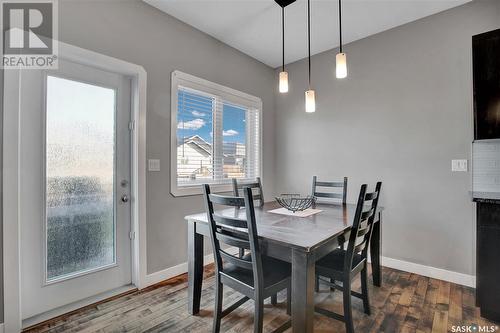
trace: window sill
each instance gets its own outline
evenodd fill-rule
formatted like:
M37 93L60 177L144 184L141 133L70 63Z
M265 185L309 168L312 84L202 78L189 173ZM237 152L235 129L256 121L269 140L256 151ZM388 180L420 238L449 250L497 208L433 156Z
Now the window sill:
M179 197L199 195L203 195L203 190L202 185L197 185L193 186L187 186L181 187L177 186L171 188L171 194L175 197ZM231 184L210 184L211 193L215 193L230 192L232 193L233 189Z

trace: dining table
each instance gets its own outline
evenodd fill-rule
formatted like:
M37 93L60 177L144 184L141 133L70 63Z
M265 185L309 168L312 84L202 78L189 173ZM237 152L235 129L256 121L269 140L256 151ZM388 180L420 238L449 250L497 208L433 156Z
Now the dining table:
M300 217L293 214L285 215L269 212L281 207L277 202L269 202L260 207L255 207L255 214L259 244L262 254L291 263L292 295L291 317L293 333L308 333L313 332L315 279L315 262L341 245L343 241L348 240L348 235L353 222L356 209L356 204L316 204L314 208L321 211L315 214L305 217ZM199 314L203 279L204 253L204 237L210 237L207 214L203 212L184 217L188 224L188 310L191 315ZM381 244L382 206L375 213L370 244L370 250L373 284L380 287L381 283L381 268L380 264ZM230 208L216 211L218 215L246 218L245 208L238 209Z

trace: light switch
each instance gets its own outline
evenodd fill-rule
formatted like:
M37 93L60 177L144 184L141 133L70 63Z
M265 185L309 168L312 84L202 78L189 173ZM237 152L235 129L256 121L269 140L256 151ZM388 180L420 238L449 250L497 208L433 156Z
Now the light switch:
M465 159L461 159L463 160L452 160L452 172L467 172L468 170L467 162L469 162Z
M149 159L148 162L148 171L154 171L152 172L160 171L160 160L158 159Z

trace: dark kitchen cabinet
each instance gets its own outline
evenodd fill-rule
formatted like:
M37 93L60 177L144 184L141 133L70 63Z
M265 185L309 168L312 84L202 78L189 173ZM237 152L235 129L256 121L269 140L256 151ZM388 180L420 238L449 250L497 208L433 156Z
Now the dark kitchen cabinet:
M473 75L474 97L474 140L495 139L500 139L500 120L497 114L500 104L500 29L474 36L473 37Z
M476 261L477 265L476 280L476 303L480 308L482 317L498 322L500 322L500 201L496 200L476 199L477 205L477 257Z

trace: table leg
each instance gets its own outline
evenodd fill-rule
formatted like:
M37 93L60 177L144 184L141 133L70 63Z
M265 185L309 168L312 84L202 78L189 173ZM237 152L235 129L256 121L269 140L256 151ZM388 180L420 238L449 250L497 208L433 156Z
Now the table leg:
M310 253L308 253L298 250L293 250L292 255L292 333L313 333L314 303L315 268L315 262L312 261Z
M381 285L381 267L380 263L381 249L382 240L381 242L381 232L382 214L383 213L379 212L378 220L373 226L371 239L370 244L370 252L371 258L372 274L373 282L375 286L380 287Z
M203 235L196 233L196 222L188 221L188 311L191 315L195 315L199 313L200 305L203 274L203 244L204 240Z

